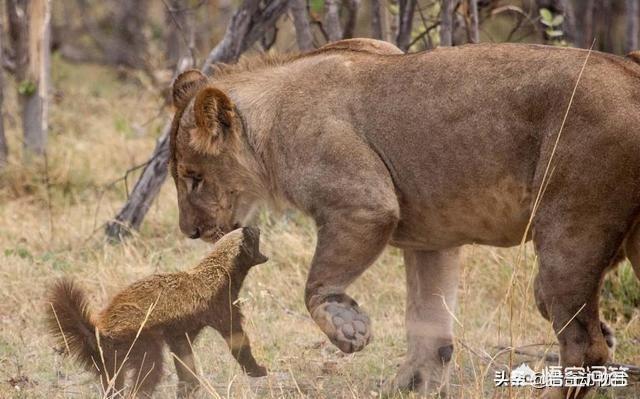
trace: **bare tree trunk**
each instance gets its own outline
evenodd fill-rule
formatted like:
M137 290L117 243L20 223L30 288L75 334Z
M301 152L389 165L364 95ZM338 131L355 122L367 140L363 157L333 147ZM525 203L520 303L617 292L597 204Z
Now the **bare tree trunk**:
M478 0L469 0L469 5L471 17L471 39L472 43L480 43L479 25L478 2Z
M357 22L357 16L360 3L360 0L343 0L347 11L347 20L344 27L342 39L354 38L355 30Z
M265 31L273 26L281 15L285 12L288 6L287 0L271 0L263 10L259 10L260 0L244 0L240 7L233 15L222 40L218 44L209 54L202 68L204 74L211 74L213 65L218 62L229 63L237 61L239 56L264 35Z
M26 67L28 60L28 50L27 46L28 26L26 15L27 0L6 0L6 6L8 25L9 41L14 54L16 81L21 82L25 79L26 73Z
M614 20L613 1L611 0L599 0L600 6L598 12L601 18L602 36L599 42L600 48L602 51L611 53L615 52L615 40L612 29Z
M339 12L339 4L338 0L325 0L325 11L324 28L327 34L329 41L331 42L339 40L343 37L340 23Z
M561 0L562 10L565 19L564 24L564 30L565 36L569 42L575 43L578 37L577 29L576 16L575 10L573 4L571 0Z
M41 155L45 153L48 124L48 108L47 97L50 84L50 27L51 23L50 0L6 0L9 25L9 31L16 59L16 76L20 100L24 141L24 158L27 162L33 155Z
M387 19L389 28L385 33L385 40L396 44L399 26L399 13L394 14L388 7L383 7L384 14ZM392 8L398 9L398 0L388 0Z
M184 0L168 0L166 4L165 11L166 15L165 20L168 25L167 34L167 39L166 58L170 66L175 70L179 62L185 57L193 57L193 49L195 46L195 39L193 22L189 20L188 2Z
M148 0L119 0L115 2L115 13L113 21L116 27L113 31L114 35L105 45L106 56L108 61L112 64L144 69L146 68L147 41L144 35L143 28L146 21L148 6Z
M583 28L580 33L581 39L580 46L584 48L589 48L592 44L595 37L594 22L595 4L595 0L585 0L586 4L584 5L583 14Z
M24 142L26 152L41 155L45 153L48 127L48 95L50 84L50 33L51 19L50 0L31 0L28 7L29 29L28 41L29 55L27 74L28 81L33 83L33 92L23 93L23 116Z
M290 0L290 9L293 17L293 21L296 33L297 44L300 51L308 51L313 49L313 37L312 35L308 16L306 0Z
M408 49L411 38L413 19L416 4L416 0L399 0L399 28L396 42L398 47L402 50L406 52Z
M0 170L6 165L8 158L8 146L5 134L4 127L4 120L3 116L4 104L4 76L3 69L4 68L0 67ZM4 31L2 23L2 19L0 17L0 66L4 64L4 54L3 50L4 40Z
M383 25L384 17L381 2L381 0L371 0L371 9L372 17L371 24L372 36L374 39L383 40L384 38L384 30Z
M633 51L638 49L638 39L640 32L640 23L639 19L640 7L640 0L626 0L626 41L625 52Z
M235 62L241 54L263 36L266 30L274 26L279 17L285 12L288 6L287 0L271 0L263 10L259 10L259 0L244 0L237 11L233 15L223 38L214 49L212 49L202 67L203 73L211 74L213 64L220 62L228 63ZM164 125L163 133L154 150L152 157L142 173L126 203L113 220L107 224L106 233L110 239L119 240L128 235L131 229L138 229L153 201L159 192L168 172L169 148L171 120Z
M451 46L453 41L453 15L455 7L457 0L443 0L441 11L440 38L440 46Z

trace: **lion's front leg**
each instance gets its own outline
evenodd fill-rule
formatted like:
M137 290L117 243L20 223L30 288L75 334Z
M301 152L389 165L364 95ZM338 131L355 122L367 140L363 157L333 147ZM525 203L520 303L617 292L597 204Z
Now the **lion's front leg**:
M371 330L369 317L363 312L355 301L345 293L345 289L373 263L387 243L398 219L398 212L394 209L370 209L360 208L332 213L331 218L318 225L318 242L308 279L305 294L306 305L313 319L334 345L344 352L351 353L363 349L371 340Z
M439 392L446 395L449 373L449 366L453 352L453 312L455 308L459 269L459 249L452 250L433 252L405 251L407 287L406 322L408 346L407 355L396 376L385 388L388 394L398 390L413 390L423 393Z

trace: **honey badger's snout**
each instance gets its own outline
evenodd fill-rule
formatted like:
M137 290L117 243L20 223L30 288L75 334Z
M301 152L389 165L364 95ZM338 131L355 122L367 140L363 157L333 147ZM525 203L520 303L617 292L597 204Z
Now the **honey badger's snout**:
M265 263L269 258L260 252L260 230L255 227L243 227L242 230L243 237L242 248L242 252L247 259L251 266Z

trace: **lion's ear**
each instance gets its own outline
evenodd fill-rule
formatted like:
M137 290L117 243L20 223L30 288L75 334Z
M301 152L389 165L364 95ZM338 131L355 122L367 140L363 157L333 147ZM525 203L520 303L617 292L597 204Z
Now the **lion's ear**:
M184 108L197 92L200 89L206 85L207 81L207 77L198 70L193 69L181 73L174 81L172 88L172 95L173 103L176 108Z
M229 139L229 135L231 134L234 115L234 105L224 92L214 87L206 87L199 92L196 97L194 103L194 115L196 127L191 134L191 144L196 151L206 154L213 155L219 154L223 145L225 140Z

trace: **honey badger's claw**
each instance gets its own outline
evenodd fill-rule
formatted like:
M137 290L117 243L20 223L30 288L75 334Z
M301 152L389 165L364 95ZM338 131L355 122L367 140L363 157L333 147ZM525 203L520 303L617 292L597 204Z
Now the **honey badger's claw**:
M353 353L361 350L369 343L371 338L369 317L364 313L354 301L347 297L349 300L339 301L330 300L317 306L312 313L312 317L335 346L345 353Z

